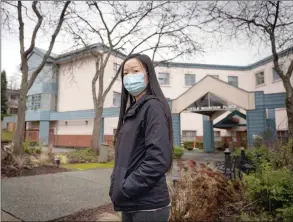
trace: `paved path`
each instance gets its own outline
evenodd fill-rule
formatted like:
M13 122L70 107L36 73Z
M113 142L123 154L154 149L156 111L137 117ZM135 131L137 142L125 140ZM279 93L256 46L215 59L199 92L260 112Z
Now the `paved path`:
M1 200L1 206L2 210L24 221L46 221L55 219L66 216L84 209L94 208L110 202L110 199L108 195L109 190L110 176L112 169L95 169L97 170L79 171L44 175L24 177L4 179L2 181Z
M224 161L224 152L207 153L196 151L191 151L185 150L185 151L182 157L180 158L183 160L195 160L199 162L209 162Z

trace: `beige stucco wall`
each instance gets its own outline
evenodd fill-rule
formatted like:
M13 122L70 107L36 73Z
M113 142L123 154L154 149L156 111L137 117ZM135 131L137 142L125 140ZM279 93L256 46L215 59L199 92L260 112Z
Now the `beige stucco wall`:
M174 100L191 87L184 86L184 74L195 74L197 83L207 75L219 75L219 79L225 82L228 82L228 76L238 76L239 88L249 91L256 91L261 90L267 93L271 93L284 92L284 88L281 81L273 82L272 71L273 63L271 62L248 71L219 70L211 69L188 68L170 67L156 67L156 72L166 72L170 73L170 85L161 87L166 97ZM59 74L58 77L59 81L58 86L57 111L61 112L66 111L82 110L93 109L93 104L91 90L91 84L95 69L94 60L90 58L87 58L75 63L75 67L72 70L69 64L60 64ZM93 125L92 120L88 120L88 124L80 125L73 121L68 121L68 125L64 126L61 121L57 122L57 134L78 135L82 134L87 135L91 134ZM202 119L202 115L190 113L181 113L181 130L197 130L197 136L203 136ZM113 62L119 63L123 61L117 57L111 56L105 71L104 84L106 87L110 82L114 75L113 66ZM113 107L113 92L121 92L121 79L119 78L115 83L106 98L104 107ZM107 136L112 134L117 125L118 118L106 118L104 132ZM286 129L286 113L284 109L276 110L277 126L281 129ZM263 70L265 74L265 84L261 86L256 86L255 81L255 74ZM241 102L244 97L239 94L228 95L230 93L224 92L226 96L233 96ZM221 129L221 136L230 136L232 132ZM214 120L214 124L230 113L228 111ZM285 63L288 64L288 58ZM222 88L218 90L224 90ZM242 128L238 130L244 130ZM292 80L293 83L293 75Z

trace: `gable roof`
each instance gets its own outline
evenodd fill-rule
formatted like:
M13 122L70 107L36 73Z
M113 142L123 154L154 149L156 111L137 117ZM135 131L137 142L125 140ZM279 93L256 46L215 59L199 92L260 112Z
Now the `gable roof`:
M209 75L206 76L186 91L177 98L172 101L172 113L180 113L183 111L193 103L204 96L205 94L210 93L217 95L220 98L238 106L246 110L251 110L255 109L255 101L254 92L249 92L240 88L231 85L219 79Z

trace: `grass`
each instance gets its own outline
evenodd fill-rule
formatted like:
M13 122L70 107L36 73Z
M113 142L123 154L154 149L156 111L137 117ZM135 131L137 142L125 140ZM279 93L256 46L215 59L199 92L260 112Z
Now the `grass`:
M67 164L61 165L61 167L74 170L81 170L96 169L100 169L113 168L114 166L114 162L109 162L107 163L85 163L71 164Z
M13 137L13 132L5 131L7 130L2 130L1 135L1 141L12 141Z

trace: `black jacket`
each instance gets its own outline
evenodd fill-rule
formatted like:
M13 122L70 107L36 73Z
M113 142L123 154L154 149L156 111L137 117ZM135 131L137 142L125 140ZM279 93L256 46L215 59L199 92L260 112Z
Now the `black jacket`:
M172 158L170 146L168 122L162 103L153 96L145 95L136 102L127 112L125 116L124 121L116 141L116 150L115 165L111 176L110 195L115 211L130 211L154 209L167 206L170 202L167 184L165 175L169 169Z

